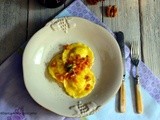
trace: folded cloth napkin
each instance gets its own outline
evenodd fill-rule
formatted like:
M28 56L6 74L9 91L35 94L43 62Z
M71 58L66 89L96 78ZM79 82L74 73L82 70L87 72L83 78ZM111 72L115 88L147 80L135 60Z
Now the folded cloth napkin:
M156 77L153 74L148 68L142 61L140 61L139 66L140 83L142 87L141 86L141 91L143 100L144 112L143 114L137 114L136 111L135 103L134 88L134 80L132 76L135 76L135 67L131 66L130 52L127 46L125 46L125 54L126 74L125 82L126 90L126 112L124 113L119 113L117 109L118 107L118 102L117 97L112 98L101 110L93 115L87 117L87 120L137 120L159 120L160 118L160 94L160 80Z
M28 93L24 85L23 79L22 66L22 52L17 51L0 66L0 120L75 120L79 118L66 118L51 112L45 109L40 106L35 102L33 100ZM127 46L125 46L126 68L126 92L127 97L126 100L127 102L126 107L127 111L124 113L119 113L117 110L117 98L116 96L113 98L98 112L85 118L80 118L86 120L136 120L134 119L143 120L158 120L160 117L160 80L156 77L153 74L141 60L139 66L140 79L142 94L143 101L144 105L144 114L137 114L135 111L135 103L133 91L134 91L133 86L133 77L131 76L135 74L135 68L131 65L130 58L130 52ZM104 27L112 34L113 34L111 30L96 17L80 0L76 0L71 4L58 15L57 18L65 16L78 16L89 20Z

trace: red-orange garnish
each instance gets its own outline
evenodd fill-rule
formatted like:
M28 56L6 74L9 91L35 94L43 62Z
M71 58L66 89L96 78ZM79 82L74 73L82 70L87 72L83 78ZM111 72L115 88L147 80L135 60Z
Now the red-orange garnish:
M90 84L87 84L86 87L90 87Z
M87 84L85 88L85 90L89 90L91 85L89 84Z
M86 82L87 81L91 80L90 79L90 78L87 74L85 77Z
M85 87L85 90L89 90L89 88L87 87Z
M67 61L65 65L66 73L67 71L70 75L72 71L73 72L74 72L75 75L77 75L81 73L81 71L82 71L87 67L85 66L89 66L90 61L88 60L90 60L88 56L84 57L81 57L79 54L74 57L70 56Z
M76 60L78 60L82 57L79 55L80 54L76 55Z
M51 63L51 67L56 67L57 63L58 62L54 61Z
M63 81L64 79L64 75L62 74L58 74L60 73L56 74L56 78L57 77L59 81Z
M70 45L67 44L63 46L64 49L69 50L70 49Z

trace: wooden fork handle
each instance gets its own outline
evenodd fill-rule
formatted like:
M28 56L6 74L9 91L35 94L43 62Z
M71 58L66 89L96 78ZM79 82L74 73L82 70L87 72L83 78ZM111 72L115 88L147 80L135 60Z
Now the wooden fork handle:
M120 88L120 112L124 113L126 110L126 95L125 82L123 80Z
M140 84L138 82L136 85L136 89L135 87L136 91L136 108L138 114L139 112L139 114L143 113L143 106L142 97L140 89Z

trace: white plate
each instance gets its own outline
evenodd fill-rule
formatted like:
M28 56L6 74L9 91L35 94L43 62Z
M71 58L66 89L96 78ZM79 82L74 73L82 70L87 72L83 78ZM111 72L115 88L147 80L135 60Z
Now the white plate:
M122 62L120 50L116 41L108 31L101 27L87 20L81 18L75 17L66 17L68 18L55 19L47 24L47 25L40 30L31 38L26 47L23 56L23 65L24 81L27 89L30 94L35 101L42 106L47 109L61 115L69 117L80 117L89 115L94 113L100 108L114 96L118 90L120 86L122 78ZM95 61L92 69L95 74L96 78L96 84L94 90L88 96L81 99L74 99L69 96L54 82L49 81L45 74L46 65L50 60L53 56L55 54L61 50L63 44L74 43L76 42L80 42L84 43L90 47L93 51L95 56Z

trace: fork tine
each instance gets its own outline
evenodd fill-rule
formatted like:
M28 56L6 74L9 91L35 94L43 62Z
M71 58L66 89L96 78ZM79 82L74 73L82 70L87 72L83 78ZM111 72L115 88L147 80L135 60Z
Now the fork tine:
M139 58L139 46L138 42L134 41L131 45L131 60L132 64L136 67L136 77L135 75L136 83L136 88L135 86L136 92L135 90L136 96L136 107L137 113L143 113L143 105L142 96L140 91L139 78L138 70Z
M139 46L137 41L133 41L131 45L131 57L133 58L137 58L138 60L139 56Z
M133 41L131 44L131 58L134 58L135 54L135 47L133 46L135 46Z
M134 43L135 50L135 54L139 54L139 51L138 53L139 49L138 42L136 40Z

